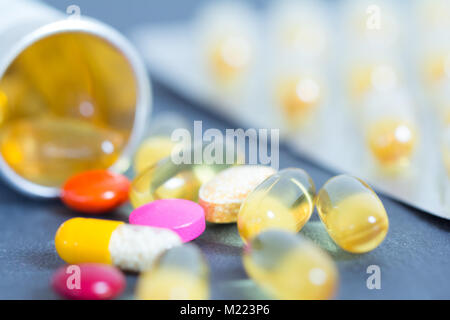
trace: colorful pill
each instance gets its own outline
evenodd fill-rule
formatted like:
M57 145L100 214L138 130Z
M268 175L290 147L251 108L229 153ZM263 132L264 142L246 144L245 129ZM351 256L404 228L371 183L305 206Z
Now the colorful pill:
M126 285L125 277L121 271L114 267L104 264L86 263L77 265L67 265L60 268L56 271L52 278L51 283L52 288L61 296L68 299L85 300L102 300L113 299L119 296L123 291Z
M274 169L266 166L248 165L243 165L230 168L223 171L218 174L211 180L202 186L199 191L199 204L204 208L207 221L215 223L225 223L236 222L240 207L243 201L252 190L268 177L276 172Z
M140 271L148 269L152 264L155 258L167 249L181 244L181 240L175 232L166 229L143 226L130 225L123 222L88 218L73 218L63 223L56 232L55 239L55 244L56 250L60 257L66 262L70 264L87 263L98 263L111 264L125 270L136 271Z
M195 246L191 244L187 244L168 250L157 259L153 267L140 275L137 285L136 298L142 300L205 300L209 298L209 269L207 263L200 250Z
M209 181L219 172L240 162L241 158L240 154L234 154L234 149L230 151L230 148L226 145L206 144L197 148L182 150L182 159L175 161L170 157L160 161L155 165L148 168L133 180L131 188L130 197L132 205L136 208L155 200L176 198L197 201L198 197L198 193L201 185ZM215 161L194 161L198 154L202 155L207 151L211 152L211 146L216 152L222 154L223 158L217 159L212 159ZM231 152L233 152L233 157L228 158ZM216 150L218 148L223 149L220 151ZM182 163L175 163L179 160Z
M169 229L175 232L179 235L183 242L191 241L201 235L205 229L205 216L203 208L198 204L189 200L179 199L166 199L162 200L157 200L142 206L134 210L129 217L129 223L136 225L142 225Z
M243 263L246 271L252 279L276 299L302 300L307 299L319 300L332 298L336 290L338 274L335 264L328 254L308 240L293 233L275 230L270 230L256 235L245 248L243 256Z
M309 219L313 211L314 207L315 186L311 178L304 170L292 168L282 170L266 179L249 194L241 206L238 216L238 228L240 235L244 242L248 242L253 237L264 230L272 228L278 228L295 232L298 232Z
M112 210L128 200L130 187L130 182L125 176L104 170L91 170L76 175L68 179L62 188L61 197L62 201L69 207L77 211L94 214L101 213Z
M321 189L318 194L316 204L319 215L329 234L334 241L344 250L355 253L362 253L370 251L376 248L384 239L388 231L389 222L387 214L381 201L373 190L365 183L361 180L351 176L345 175L339 175L328 180Z

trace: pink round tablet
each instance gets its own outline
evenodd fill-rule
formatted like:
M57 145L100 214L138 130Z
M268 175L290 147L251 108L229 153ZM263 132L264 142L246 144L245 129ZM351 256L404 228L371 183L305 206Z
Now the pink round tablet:
M154 201L133 210L129 217L129 222L132 224L164 228L170 229L178 234L184 243L190 241L201 235L205 229L205 218L204 209L196 203L188 200L180 199L164 199Z
M121 271L114 267L109 265L93 263L86 263L75 265L67 265L58 269L52 277L51 284L55 291L62 296L69 299L84 300L101 300L112 299L120 295L123 291L126 285L125 277Z

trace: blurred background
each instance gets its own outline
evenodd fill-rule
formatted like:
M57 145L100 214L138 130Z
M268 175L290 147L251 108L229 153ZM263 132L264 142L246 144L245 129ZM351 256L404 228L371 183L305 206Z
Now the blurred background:
M390 218L390 231L383 245L368 254L357 256L342 251L331 242L315 214L301 232L327 250L339 266L340 279L337 299L407 299L448 298L450 192L449 181L450 146L449 142L450 104L448 85L450 77L450 54L448 1L382 1L237 1L223 5L218 1L171 0L161 1L78 1L44 0L64 13L69 5L78 5L83 16L93 17L117 29L136 46L146 63L152 83L153 105L145 126L149 129L169 111L191 124L195 120L203 120L203 130L248 127L278 128L281 132L280 166L304 168L313 178L318 188L336 173L349 172L369 181L380 194ZM56 201L43 202L31 200L2 185L0 195L0 298L56 298L47 285L50 274L63 263L54 252L53 236L58 225L74 215ZM261 298L241 266L241 241L233 225L211 226L195 243L205 252L212 271L213 298ZM382 290L368 290L366 267L379 264L383 273ZM134 291L135 275L128 274L127 299ZM130 208L105 217L123 220Z

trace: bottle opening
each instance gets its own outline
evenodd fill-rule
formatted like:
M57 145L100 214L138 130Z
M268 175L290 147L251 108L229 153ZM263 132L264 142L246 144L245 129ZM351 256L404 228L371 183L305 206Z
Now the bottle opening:
M137 80L129 61L125 55L108 41L93 34L72 31L50 35L35 42L22 51L9 66L0 80L0 153L4 161L17 175L34 184L49 187L60 187L68 177L79 172L92 169L108 168L116 162L127 144L134 126L137 98Z

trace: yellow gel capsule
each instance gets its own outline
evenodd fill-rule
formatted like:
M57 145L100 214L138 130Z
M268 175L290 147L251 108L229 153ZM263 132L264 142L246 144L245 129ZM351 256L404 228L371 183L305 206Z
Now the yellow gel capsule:
M212 74L213 74L219 83L226 85L234 82L243 76L243 75L248 68L251 56L251 47L249 41L244 37L236 35L230 35L219 39L211 45L209 56L210 61L209 61Z
M198 197L198 193L201 185L209 181L219 172L242 161L238 152L229 164L226 158L229 151L226 146L219 146L216 148L223 148L222 151L223 158L212 161L199 161L195 164L195 154L203 154L203 151L207 150L212 144L188 150L186 149L181 150L182 153L189 156L187 161L181 161L182 163L176 164L171 157L166 158L145 170L133 180L130 193L130 201L135 208L155 200L175 198L197 201Z
M25 119L9 122L0 133L0 151L5 161L16 173L29 180L42 185L51 186L59 186L71 176L83 171L110 167L118 158L125 140L122 135L112 130L104 129L80 120L54 117L43 117L38 119Z
M138 280L136 294L136 298L142 300L205 300L209 298L209 269L207 263L200 250L192 244L185 244L185 245L169 249L156 260L152 268L141 274Z
M172 149L177 145L167 136L157 136L146 139L140 146L136 153L134 160L134 168L136 173L139 174L149 167L153 165L162 159L171 155Z
M276 230L269 230L254 237L244 250L243 263L246 271L252 279L276 299L297 300L320 300L332 298L336 290L338 275L335 264L328 254L307 239L293 233Z
M126 224L122 222L98 219L82 218L73 218L63 223L56 232L55 239L55 244L56 250L60 257L66 262L70 264L89 263L99 263L112 264L125 270L136 271L146 270L151 266L157 256L169 248L181 244L181 240L177 234L171 230Z
M252 238L263 231L272 228L282 229L294 232L298 232L309 219L313 211L314 207L315 186L311 178L304 170L292 168L282 170L266 179L249 194L241 206L238 216L238 227L239 233L244 242L248 242Z
M287 77L279 81L277 88L277 92L278 102L282 109L285 117L290 126L296 127L302 124L311 116L313 112L318 106L321 96L321 89L318 81L310 77L294 77Z
M381 201L373 190L364 182L354 177L346 175L339 175L328 180L318 193L316 204L319 215L329 234L334 241L344 250L354 253L364 253L375 249L384 239L388 231L389 222L387 214Z
M383 165L394 166L398 166L409 163L411 157L415 148L416 142L416 138L415 129L411 123L392 118L381 118L370 125L368 129L367 139L370 150L379 163Z

